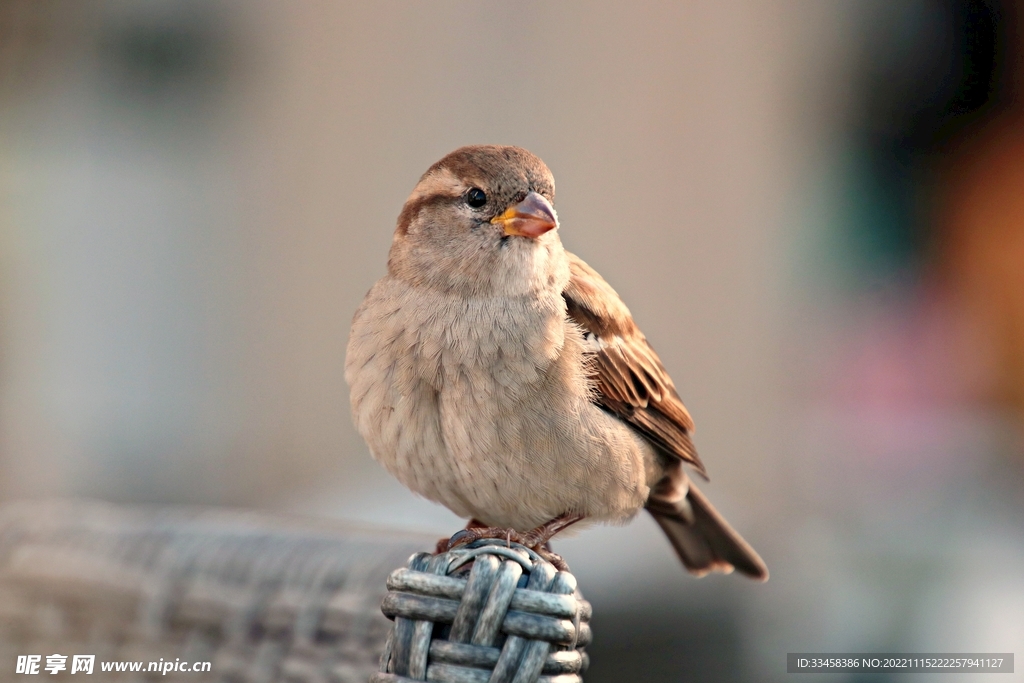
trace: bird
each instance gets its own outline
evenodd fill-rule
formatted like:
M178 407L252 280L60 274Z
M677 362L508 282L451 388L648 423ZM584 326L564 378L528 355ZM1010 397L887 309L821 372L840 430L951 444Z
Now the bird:
M694 424L666 370L615 290L592 268L561 244L552 173L541 159L523 148L496 144L459 147L436 162L422 175L400 212L387 259L387 274L373 285L354 315L344 363L354 424L376 460L405 486L470 522L446 543L448 548L477 538L507 538L550 553L550 538L574 525L627 523L645 508L664 532L685 568L694 575L736 571L758 580L768 580L768 568L754 549L736 532L694 484L686 468L706 479L706 469L691 440Z

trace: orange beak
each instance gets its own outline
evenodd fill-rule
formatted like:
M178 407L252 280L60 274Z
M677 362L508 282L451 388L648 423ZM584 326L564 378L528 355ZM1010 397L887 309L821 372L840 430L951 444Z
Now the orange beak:
M521 202L509 208L502 214L492 219L491 223L501 225L506 236L521 236L535 239L558 226L557 218L554 209L548 200L536 192L530 192Z

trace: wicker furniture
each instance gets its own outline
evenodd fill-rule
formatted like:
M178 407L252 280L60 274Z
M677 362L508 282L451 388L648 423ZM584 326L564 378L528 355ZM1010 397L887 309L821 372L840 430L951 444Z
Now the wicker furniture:
M14 672L18 655L36 655L69 655L67 669L55 675L42 671L42 680L119 681L303 681L364 683L376 671L390 623L379 611L389 571L404 564L412 552L433 545L434 538L394 535L272 515L175 508L134 508L95 502L9 503L0 507L0 680L34 680ZM211 673L101 672L101 661L162 661L211 662ZM71 654L96 654L94 675L70 674Z

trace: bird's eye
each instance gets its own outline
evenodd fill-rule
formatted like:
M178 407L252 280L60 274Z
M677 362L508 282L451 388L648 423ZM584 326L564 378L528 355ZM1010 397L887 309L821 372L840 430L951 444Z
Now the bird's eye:
M466 193L466 203L473 208L479 208L485 205L487 201L487 196L485 192L479 188L473 187Z

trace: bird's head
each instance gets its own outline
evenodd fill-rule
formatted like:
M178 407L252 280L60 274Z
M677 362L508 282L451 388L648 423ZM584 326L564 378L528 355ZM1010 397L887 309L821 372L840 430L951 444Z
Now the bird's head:
M453 151L429 168L410 195L399 217L389 257L389 273L414 284L469 296L524 295L548 289L561 289L568 277L568 263L557 234L558 220L553 206L555 181L544 162L525 149L509 146L466 146Z

